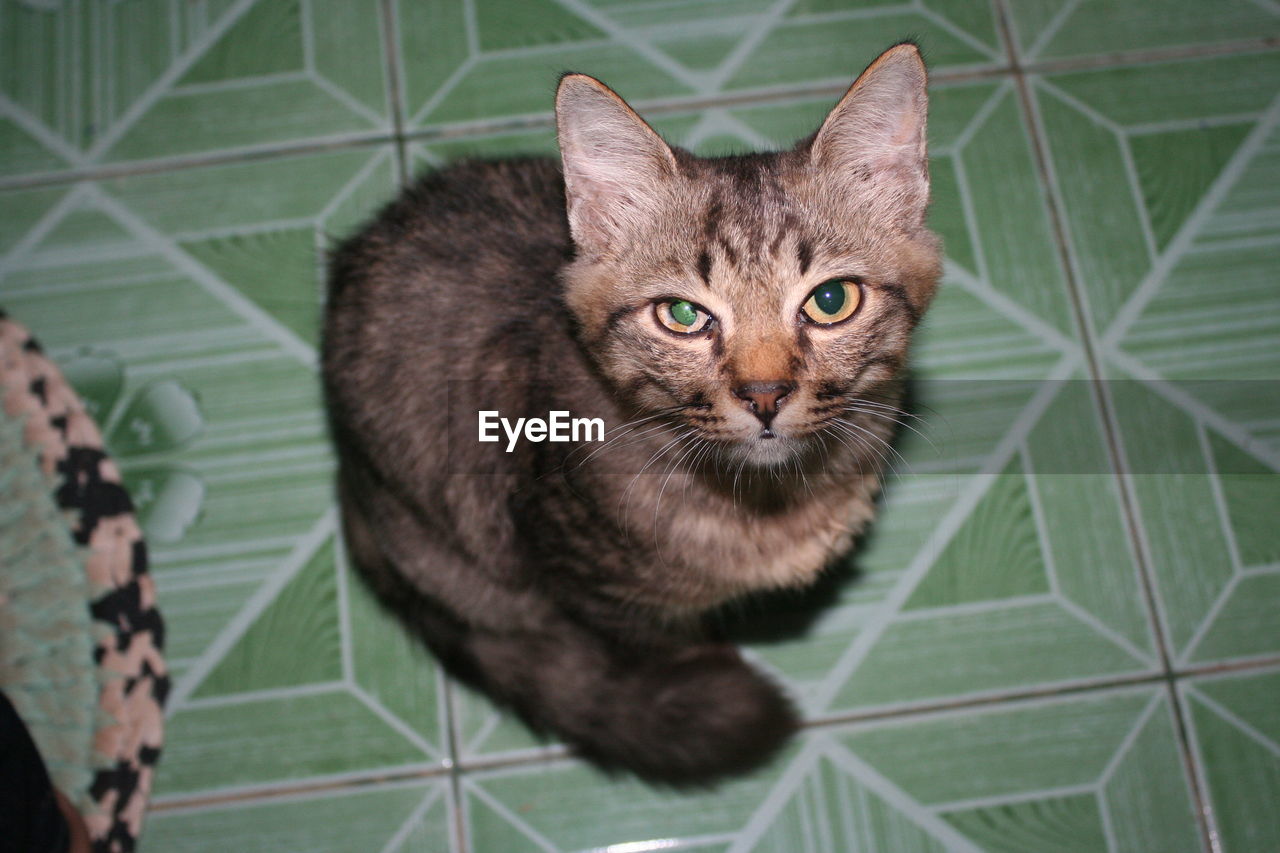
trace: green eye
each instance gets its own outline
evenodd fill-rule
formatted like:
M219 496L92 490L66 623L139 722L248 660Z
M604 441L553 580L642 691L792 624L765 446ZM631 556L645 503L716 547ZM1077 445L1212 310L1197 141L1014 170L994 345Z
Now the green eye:
M824 325L829 325L843 321L852 315L861 302L861 291L856 282L843 279L832 279L821 284L812 291L802 307L802 311L807 318L813 322Z
M704 330L709 326L712 319L710 314L692 302L685 300L671 300L655 304L655 311L657 319L667 328L678 333L690 334Z
M671 303L669 310L673 319L678 323L687 326L691 326L697 321L697 310L689 301L679 301Z

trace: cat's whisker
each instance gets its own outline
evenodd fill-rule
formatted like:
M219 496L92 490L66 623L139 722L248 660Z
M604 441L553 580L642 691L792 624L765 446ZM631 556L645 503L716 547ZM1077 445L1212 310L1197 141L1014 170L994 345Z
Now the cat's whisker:
M735 509L738 504L737 489L740 477L746 465L746 458L744 457L739 460L739 463L735 472L731 492L734 502Z
M920 416L896 406L875 399L864 397L857 397L852 401L857 405L859 405L882 409L888 411L910 418L920 419Z
M863 447L875 455L883 467L894 471L891 459L883 454L873 441L884 447L892 453L896 453L890 444L886 442L874 433L849 421L838 419L832 425L858 442L859 446Z
M832 425L843 430L852 437L856 437L858 433L873 440L886 449L891 454L900 460L910 474L911 470L910 463L889 443L873 432L851 421L838 418ZM863 445L876 455L884 467L896 475L899 473L896 468L885 455L878 450L874 444L867 442Z
M574 470L583 466L593 457L607 448L617 441L631 433L642 424L676 413L685 407L671 407L651 414L616 426L607 431L606 436L610 433L618 433L611 438L596 447L576 465ZM579 445L565 457L566 464L572 455L585 447L585 445Z
M700 440L696 433L689 435L690 441L688 445L684 447L672 463L660 487L655 504L653 524L655 550L658 554L660 561L666 563L658 536L659 526L660 510L666 486L684 459L692 452L700 451Z
M687 502L689 485L702 462L709 456L715 452L715 445L705 439L701 441L700 448L688 465L690 476L686 477L682 490L681 503L682 508Z
M911 431L927 442L934 451L938 452L936 445L925 433L908 423L880 412L862 408L863 403L845 407L845 411L877 417L896 424ZM920 420L917 416L897 410L892 410L900 414Z
M685 427L686 432L680 434L675 438L666 443L651 455L639 472L632 477L619 499L617 511L622 518L624 535L628 528L626 522L628 499L631 492L639 478L647 471L650 466L668 450L688 437L693 432L690 428Z
M597 454L611 447L616 450L621 450L639 443L643 442L645 438L662 431L676 429L674 425L664 423L649 427L636 433L634 429L629 433L616 436L597 448L580 463L578 467L583 465ZM621 444L615 444L623 439L627 440Z
M834 431L830 434L845 447L859 462L859 473L871 473L861 470L862 466L861 461L867 451L876 452L874 448L867 445L865 441L861 436L851 433L844 433L840 431ZM882 459L882 464L886 464Z

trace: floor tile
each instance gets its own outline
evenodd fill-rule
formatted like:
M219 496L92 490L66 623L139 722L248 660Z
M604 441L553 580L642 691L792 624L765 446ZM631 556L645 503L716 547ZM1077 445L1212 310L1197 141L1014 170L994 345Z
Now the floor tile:
M1165 689L1095 684L1158 674L1163 649L1177 671L1225 662L1254 669L1177 679L1195 773L1224 853L1280 847L1272 802L1279 787L1280 605L1280 295L1280 52L1240 46L1280 35L1280 12L1265 0L1221 0L1210 13L1188 0L461 0L123 0L117 3L8 2L0 29L0 183L35 187L0 192L0 304L33 329L86 397L123 469L147 532L166 620L175 691L144 850L452 850L463 826L471 851L612 849L1109 851L1202 849ZM783 147L812 132L845 85L885 46L915 37L934 71L930 119L934 227L946 242L946 280L916 347L910 404L877 524L853 559L807 595L749 602L722 619L749 657L797 697L811 725L771 767L712 791L670 792L599 774L442 675L424 647L384 613L346 563L332 508L332 467L314 368L324 249L392 195L397 177L393 108L402 114L412 172L465 156L556 155L550 101L562 70L592 72L632 100L669 140L705 155ZM1034 116L1025 115L1010 77L998 6L1022 63L1088 69L1029 76ZM1074 282L1067 282L1028 128L1042 137ZM1225 52L1213 58L1117 63L1115 54ZM384 30L396 49L401 104L391 105ZM1091 384L1076 302L1106 383ZM1052 698L1009 701L1005 693L1071 688ZM1145 604L1139 562L1150 566L1154 613ZM831 724L847 713L886 715L873 723ZM461 760L457 803L444 767ZM316 154L266 156L308 142ZM957 700L977 706L919 713ZM471 761L518 760L482 771ZM215 156L222 165L172 169Z
M253 803L234 803L157 812L150 817L139 849L144 853L215 853L231 850L247 853L276 853L283 850L322 850L334 853L364 853L381 850L387 853L437 853L450 849L450 816L446 782L381 785L340 793L289 795Z
M379 0L211 0L194 4L135 0L123 3L12 4L0 41L0 160L0 175L27 174L104 163L197 154L390 130Z
M1241 0L1223 0L1214 5L1212 14L1205 14L1205 6L1190 0L1012 0L1007 4L1021 60L1028 62L1154 49L1217 45L1226 42L1252 40L1280 34L1280 11L1271 5Z
M1233 673L1190 679L1181 683L1181 697L1188 712L1193 748L1212 811L1212 824L1224 853L1273 849L1280 845L1280 816L1274 807L1275 792L1280 789L1280 670L1272 668L1256 672Z
M811 731L765 772L702 794L657 791L627 780L609 780L573 761L465 774L461 790L473 850L508 850L659 849L659 843L686 849L728 851L928 850L1199 850L1199 838L1168 704L1160 690L1144 688L941 713L896 721Z
M159 796L239 785L261 785L395 764L439 764L447 752L440 693L431 657L383 614L344 566L332 505L332 464L315 375L315 349L322 290L322 250L391 194L394 182L392 151L383 146L103 180L60 189L16 192L0 270L0 302L30 325L88 402L123 470L149 540L154 574L165 605L168 653L177 679L169 707L175 742L160 770ZM224 749L227 738L254 745L261 762L233 757ZM309 734L286 722L290 715L309 718L316 727ZM323 733L336 727L348 733L347 745Z
M1156 582L1163 627L1177 665L1280 652L1280 633L1257 629L1280 604L1280 534L1255 519L1280 508L1280 292L1274 287L1274 271L1280 259L1280 54L1265 53L1056 75L1036 80L1033 86L1070 232L1071 251L1099 351L1128 469L1138 475L1129 482Z
M567 69L596 75L634 103L792 86L848 84L877 54L909 33L920 42L934 70L995 67L1005 62L996 35L992 8L985 2L968 4L945 0L909 5L790 2L725 4L722 0L685 3L620 3L607 0L540 0L520 4L518 13L491 0L451 4L397 3L399 50L404 70L404 111L409 129L550 115L555 80Z

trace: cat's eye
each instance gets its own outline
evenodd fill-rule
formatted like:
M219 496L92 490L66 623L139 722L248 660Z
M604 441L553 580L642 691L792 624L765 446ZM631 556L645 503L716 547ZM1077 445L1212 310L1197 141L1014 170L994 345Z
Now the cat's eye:
M667 328L677 333L688 334L704 331L709 327L713 319L709 313L699 306L687 300L669 300L655 303L655 313L658 321Z
M802 307L802 314L812 322L823 325L830 325L849 319L861 304L862 290L856 281L845 279L831 279L821 284L811 292Z

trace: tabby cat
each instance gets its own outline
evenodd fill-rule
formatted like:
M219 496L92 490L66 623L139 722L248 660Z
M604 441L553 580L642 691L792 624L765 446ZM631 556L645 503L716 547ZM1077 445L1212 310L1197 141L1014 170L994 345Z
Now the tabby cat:
M795 712L779 688L706 630L706 612L752 591L809 585L870 520L910 335L933 296L940 268L938 240L927 230L926 71L915 45L900 43L867 67L814 134L787 151L703 159L665 143L617 94L590 76L563 75L555 99L561 163L535 158L463 163L425 175L338 249L332 259L323 346L323 375L339 463L338 486L346 546L383 601L417 630L450 672L598 764L669 784L703 784L766 761L796 727ZM522 441L511 450L477 440L479 409L510 415L559 411L600 414L610 428L604 442Z

